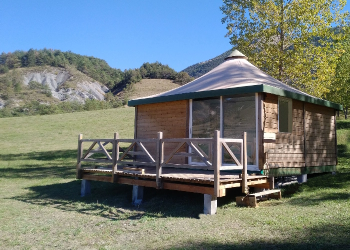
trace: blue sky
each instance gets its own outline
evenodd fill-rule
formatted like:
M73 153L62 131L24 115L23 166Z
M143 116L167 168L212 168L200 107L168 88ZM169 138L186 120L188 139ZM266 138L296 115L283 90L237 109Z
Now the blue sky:
M1 0L0 29L0 52L12 52L16 50L22 50L50 48L65 51L71 51L78 54L92 56L103 59L112 67L121 69L138 68L145 62L153 62L158 61L179 71L193 64L210 59L230 49L229 38L225 37L226 31L225 25L221 23L222 14L219 8L222 4L222 0L109 0L90 1L86 0L55 0ZM350 3L345 9L350 10Z

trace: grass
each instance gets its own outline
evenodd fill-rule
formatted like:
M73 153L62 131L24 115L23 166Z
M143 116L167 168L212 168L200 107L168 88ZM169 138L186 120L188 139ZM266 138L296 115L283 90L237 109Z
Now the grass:
M75 179L75 171L77 135L82 132L85 138L111 138L114 131L118 131L123 139L133 137L133 107L117 109L32 117L6 118L0 120L0 248L5 249L154 249L303 249L349 249L350 242L350 121L341 120L338 124L339 169L337 175L325 174L310 178L306 184L290 186L283 190L283 199L278 201L268 201L261 203L259 208L253 209L236 207L234 202L235 190L229 190L228 195L218 200L218 214L214 216L206 216L202 214L203 204L203 195L146 188L144 202L140 207L131 207L131 186L92 182L92 194L87 197L80 197L80 181Z
M141 81L134 84L132 89L130 93L126 93L123 91L119 94L117 94L122 96L126 95L129 100L157 94L165 92L170 90L176 88L180 87L180 85L175 83L171 80L165 79L142 79Z

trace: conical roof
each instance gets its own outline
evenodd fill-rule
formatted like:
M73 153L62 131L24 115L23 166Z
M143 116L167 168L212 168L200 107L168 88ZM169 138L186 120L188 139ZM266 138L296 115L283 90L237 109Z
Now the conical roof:
M128 103L129 106L133 106L152 103L156 103L189 99L215 97L215 96L241 94L261 92L274 94L308 102L319 104L341 110L342 109L341 105L335 104L312 96L294 88L270 76L259 69L246 60L247 57L237 50L235 50L228 56L224 62L204 75L184 85L172 90L159 94L142 98L130 100Z
M239 51L235 49L235 50L230 53L230 55L228 55L225 59L225 60L232 59L248 59L248 57L247 57Z

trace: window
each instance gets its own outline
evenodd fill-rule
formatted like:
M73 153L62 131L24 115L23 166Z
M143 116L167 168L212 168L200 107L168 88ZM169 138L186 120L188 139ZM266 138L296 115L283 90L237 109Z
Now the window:
M279 132L286 132L291 133L292 131L292 100L288 98L280 97L279 96L278 111L278 116Z

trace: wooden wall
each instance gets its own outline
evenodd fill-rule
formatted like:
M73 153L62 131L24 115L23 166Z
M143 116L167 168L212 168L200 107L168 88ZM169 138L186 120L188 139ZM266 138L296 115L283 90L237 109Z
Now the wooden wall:
M137 106L136 110L135 125L135 137L138 139L157 138L157 132L163 132L163 138L188 138L189 108L189 100L183 100L181 101L175 101L163 103L150 104L142 105ZM176 145L172 145L168 144L164 149L165 157L169 154ZM185 158L178 158L173 161L175 163L185 163ZM149 152L154 156L157 150L151 145L147 145L153 148Z
M300 101L293 100L292 108L293 116L293 120L292 133L279 133L278 128L278 96L270 94L266 94L263 104L264 119L263 126L265 133L276 133L276 142L264 142L264 153L266 153L266 161L268 164L269 168L303 167L305 166L304 153L304 138L303 109L303 103Z
M270 141L264 140L263 146L263 150L265 154L265 161L269 168L293 168L336 165L336 156L334 114L334 109L328 108L323 106L292 100L293 124L292 129L292 133L280 133L278 130L278 96L270 94L266 94L263 103L263 129L265 133L276 133L276 141ZM304 114L305 107L305 116Z
M305 127L306 149L306 166L318 166L335 165L337 164L336 147L335 114L334 109L329 108L325 107L320 108L320 106L315 104L305 103Z

